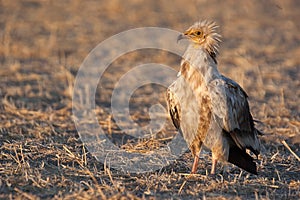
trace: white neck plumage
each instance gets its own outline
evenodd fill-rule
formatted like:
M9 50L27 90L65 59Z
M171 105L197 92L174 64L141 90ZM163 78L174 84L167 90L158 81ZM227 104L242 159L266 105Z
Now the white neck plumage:
M217 68L217 64L215 60L210 54L210 53L200 46L192 44L190 44L187 49L183 56L183 58L181 66L183 67L183 63L187 61L190 65L190 67L192 67L201 74L204 79L206 83L208 83L212 80L220 76L220 74ZM193 75L191 74L195 72L195 70L189 70L190 72L191 73L187 72L187 78Z

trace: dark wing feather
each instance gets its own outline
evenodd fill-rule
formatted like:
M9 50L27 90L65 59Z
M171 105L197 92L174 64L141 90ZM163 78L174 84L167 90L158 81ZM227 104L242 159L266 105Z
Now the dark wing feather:
M215 79L209 83L209 89L212 101L212 108L214 115L215 119L224 130L229 133L236 144L239 148L243 150L247 148L257 155L259 154L259 142L257 138L257 134L258 132L255 128L253 119L249 109L249 105L247 99L247 95L243 89L235 82L232 80L223 76L219 79Z
M168 109L173 123L177 130L180 130L180 105L173 92L169 89L167 91L167 99Z

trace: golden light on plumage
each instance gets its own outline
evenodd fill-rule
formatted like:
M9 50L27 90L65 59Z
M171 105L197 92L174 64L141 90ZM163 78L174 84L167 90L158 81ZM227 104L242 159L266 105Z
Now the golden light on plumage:
M217 61L216 59L221 36L216 32L217 26L214 22L202 21L197 22L182 34L178 36L178 40L187 39L191 42L183 56L178 77L167 90L167 100L170 114L174 125L184 137L194 157L194 161L192 169L192 173L196 173L200 151L203 145L212 151L212 165L211 174L215 173L217 161L228 162L232 163L254 174L257 174L256 165L252 157L245 151L249 148L255 155L259 154L260 143L257 136L260 132L255 128L252 116L249 109L246 92L234 81L220 74L217 68Z
M183 33L183 34L179 35L177 39L177 42L182 39L188 39L195 44L195 48L197 48L197 45L202 47L207 50L208 54L209 53L214 59L218 53L219 44L221 41L221 35L220 35L215 31L218 27L215 22L201 21L202 22L197 22Z

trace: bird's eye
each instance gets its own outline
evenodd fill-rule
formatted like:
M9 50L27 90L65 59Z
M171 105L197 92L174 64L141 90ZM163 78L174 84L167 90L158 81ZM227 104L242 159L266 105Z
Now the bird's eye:
M201 31L198 31L197 30L196 35L200 36L198 35L201 35Z

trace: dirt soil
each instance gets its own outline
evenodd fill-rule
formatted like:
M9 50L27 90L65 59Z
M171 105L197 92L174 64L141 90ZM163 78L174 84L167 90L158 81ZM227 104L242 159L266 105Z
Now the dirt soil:
M267 0L237 1L206 0L142 1L137 0L125 1L118 0L102 1L75 1L67 0L59 1L19 0L11 1L1 0L0 5L0 182L0 199L7 199L300 199L300 58L300 2L296 0L276 1ZM222 164L218 165L216 177L207 175L211 167L211 154L204 154L199 165L198 175L188 176L193 160L191 153L187 151L173 163L158 170L145 173L128 173L111 168L109 164L98 161L89 153L80 139L74 123L72 111L72 96L77 72L84 59L96 45L113 35L136 27L160 27L183 31L199 19L209 19L218 22L222 36L222 42L218 58L220 71L238 82L248 92L252 115L262 122L256 125L265 135L261 136L262 149L257 161L259 176L254 176L231 165L224 174ZM121 76L138 64L154 62L166 64L178 71L181 58L170 53L149 49L125 54L113 62L100 81L97 88L95 113L106 134L115 144L129 152L139 151L146 154L152 149L158 149L167 144L170 138L177 134L169 119L163 129L154 137L142 139L127 138L127 134L116 125L110 111L110 97L116 83ZM165 88L151 84L135 90L130 101L130 113L133 120L141 126L149 124L148 111L151 105L159 103L165 106Z

